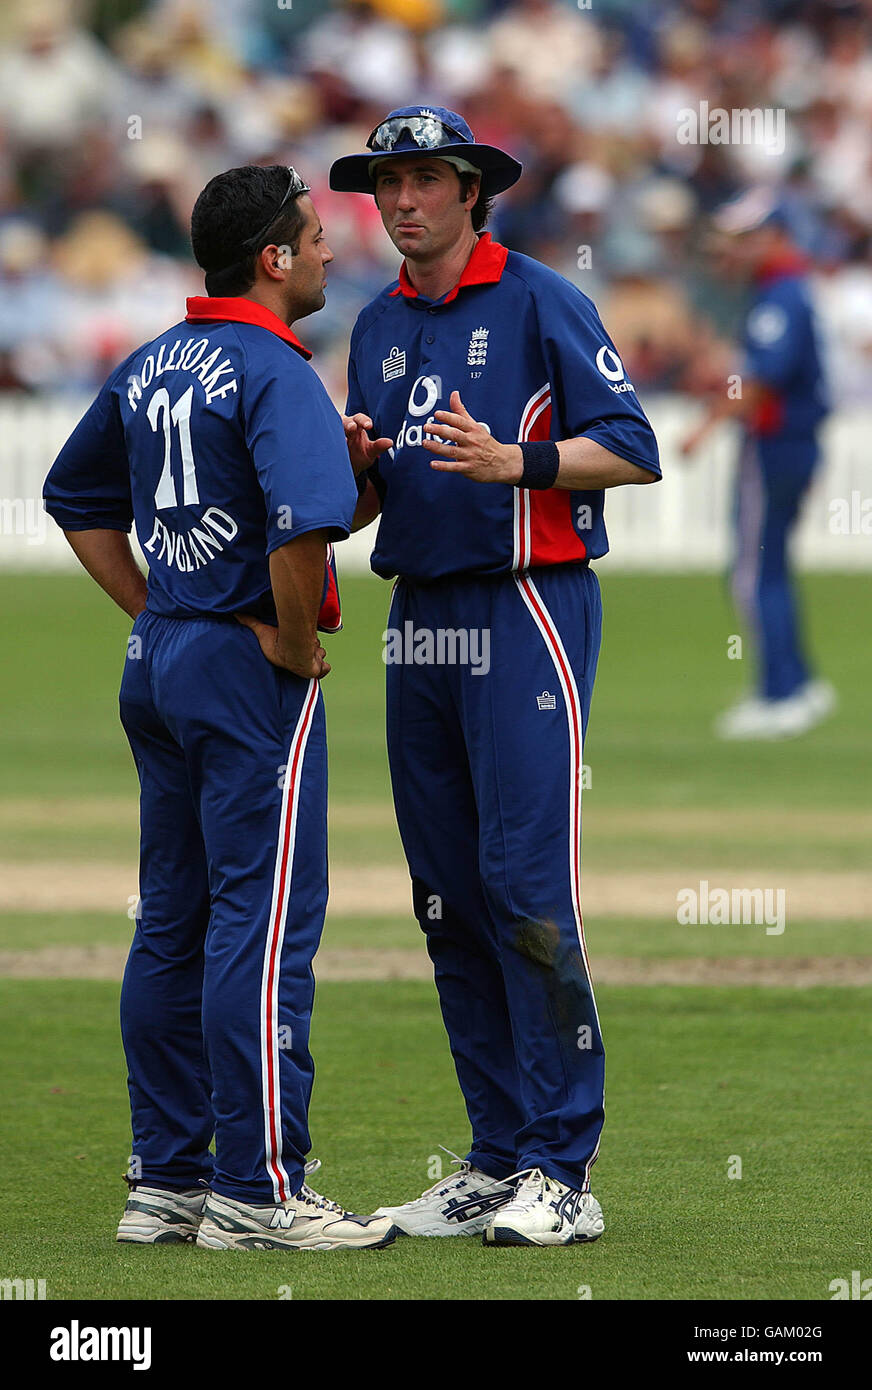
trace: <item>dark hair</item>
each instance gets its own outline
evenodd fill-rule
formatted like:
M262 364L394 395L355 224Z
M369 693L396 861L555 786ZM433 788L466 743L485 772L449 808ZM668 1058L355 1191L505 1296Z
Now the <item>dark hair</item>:
M194 206L191 222L191 242L195 258L205 273L205 288L208 296L232 296L244 294L254 285L256 257L264 247L273 243L289 245L293 254L298 253L301 234L305 224L305 215L299 204L299 195L291 196L271 222L269 214L277 212L288 190L289 174L286 165L245 166L228 170L212 179L201 192ZM264 229L255 243L245 246L246 241L257 234L260 227Z
M478 197L471 210L472 223L473 229L477 232L481 231L487 223L493 207L494 197L485 197L480 189ZM473 179L477 176L466 171L457 171L460 182L460 200L464 201L468 195Z

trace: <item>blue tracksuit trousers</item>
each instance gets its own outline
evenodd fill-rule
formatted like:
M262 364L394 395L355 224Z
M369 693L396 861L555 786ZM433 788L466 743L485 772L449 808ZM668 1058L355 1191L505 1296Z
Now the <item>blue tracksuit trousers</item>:
M734 601L754 634L758 652L758 692L762 698L774 700L790 697L809 679L809 666L804 652L795 591L789 565L789 540L818 460L818 449L814 437L796 440L747 440L739 462L735 503L736 544L731 579Z
M314 986L311 964L322 930L327 894L325 722L319 684L279 670L266 661L252 632L232 620L167 618L144 612L134 624L121 689L121 717L136 761L141 787L140 910L121 993L121 1024L129 1075L134 1154L143 1183L183 1190L204 1179L219 1193L254 1204L279 1201L299 1190L309 1144L307 1113L314 1072L307 1044Z
M604 1054L582 929L579 856L583 746L601 635L601 604L596 574L584 565L564 565L487 578L465 575L423 587L399 580L394 591L386 639L388 748L398 822L413 882L414 907L434 966L443 1017L472 1129L471 1163L496 1178L533 1166L576 1188L587 1187L603 1121ZM467 662L448 660L460 633L467 637Z

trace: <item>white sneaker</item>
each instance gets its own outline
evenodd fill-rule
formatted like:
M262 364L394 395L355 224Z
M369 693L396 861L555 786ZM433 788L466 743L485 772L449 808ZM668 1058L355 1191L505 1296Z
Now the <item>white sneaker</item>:
M808 682L791 696L781 700L745 699L723 713L715 722L715 734L723 740L775 740L799 736L809 731L828 717L836 709L837 697L834 688L827 682L816 680Z
M451 1155L453 1162L459 1165L459 1171L440 1180L416 1199L396 1207L378 1207L376 1214L390 1217L402 1233L409 1235L443 1237L481 1234L490 1222L494 1211L504 1205L514 1194L514 1185L490 1177L455 1155Z
M349 1213L337 1203L316 1193L304 1183L296 1195L279 1204L259 1205L248 1204L214 1193L208 1194L196 1244L201 1248L215 1250L239 1249L265 1250L315 1249L319 1250L381 1248L393 1243L398 1233L389 1218L378 1216L360 1216ZM320 1167L320 1161L315 1160L305 1165L307 1175Z
M123 1243L157 1244L162 1243L188 1243L195 1240L200 1224L207 1193L203 1187L177 1192L138 1185L132 1188L117 1230L116 1240Z
M591 1242L603 1235L604 1222L600 1205L591 1193L574 1189L544 1174L537 1168L523 1175L514 1198L499 1211L483 1234L483 1244L491 1246L526 1245L547 1246Z

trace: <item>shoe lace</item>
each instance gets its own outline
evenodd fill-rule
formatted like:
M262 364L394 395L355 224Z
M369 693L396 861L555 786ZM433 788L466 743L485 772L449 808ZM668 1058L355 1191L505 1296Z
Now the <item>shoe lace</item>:
M463 1159L444 1146L439 1143L438 1147L444 1152L449 1155L452 1161L452 1166L457 1165L457 1171L446 1175L440 1178L429 1188L423 1192L416 1202L424 1202L429 1197L435 1195L441 1195L448 1192L453 1184L465 1177L473 1171L473 1166L468 1159ZM483 1190L493 1186L499 1186L503 1184L503 1179L489 1179L481 1185Z
M510 1201L512 1208L521 1211L528 1211L540 1202L545 1203L549 1194L558 1191L559 1185L536 1167L512 1175L507 1181L520 1180L515 1195Z
M345 1210L340 1204L316 1192L304 1182L295 1197L295 1201L301 1201L320 1210L344 1214ZM321 1166L321 1160L314 1159L304 1165L304 1171L306 1175L316 1172Z

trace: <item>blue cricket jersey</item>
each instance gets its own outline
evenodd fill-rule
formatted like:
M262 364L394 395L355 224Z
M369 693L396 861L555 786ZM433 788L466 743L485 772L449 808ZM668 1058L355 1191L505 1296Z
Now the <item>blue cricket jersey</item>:
M764 387L762 398L748 423L748 433L757 439L777 441L813 437L817 426L829 409L816 331L814 313L807 287L805 262L794 252L772 260L758 272L754 299L745 324L743 343L746 373Z
M129 531L133 521L149 567L147 608L154 613L177 617L254 611L270 617L271 592L268 557L273 550L306 531L326 528L331 542L349 535L357 496L342 424L322 382L306 361L311 355L277 315L245 298L194 297L187 301L187 319L132 353L111 376L53 463L44 488L45 509L64 530L113 529ZM341 626L331 546L319 626L328 632Z
M504 484L484 484L430 468L432 456L421 444L437 409L448 409L451 392L457 388L466 407L502 443L587 436L619 456L661 475L656 440L620 359L590 299L558 273L528 257L508 250L481 234L458 284L437 302L417 293L402 265L398 280L379 294L359 315L351 339L347 413L366 412L374 421L374 435L394 438L395 444L368 472L381 498L382 512L371 565L378 575L427 582L453 573L493 574L600 557L609 549L603 516L603 491L531 490Z

